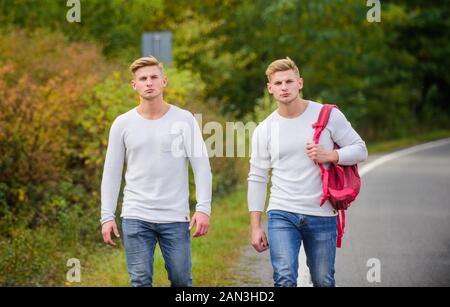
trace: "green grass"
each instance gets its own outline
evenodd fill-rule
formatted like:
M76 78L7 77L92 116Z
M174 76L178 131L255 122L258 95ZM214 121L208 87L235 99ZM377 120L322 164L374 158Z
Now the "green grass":
M417 144L435 140L450 137L450 130L438 130L432 132L420 134L408 137L390 141L386 141L367 145L368 147L369 155L379 154L388 152L396 150Z
M212 204L212 212L209 231L207 235L199 238L192 238L193 286L228 286L232 284L233 274L230 269L240 255L241 247L249 241L249 221L245 188L241 187L238 191L233 193L226 197L218 200ZM129 286L129 279L127 271L124 250L121 243L116 248L104 247L93 253L84 267L82 263L82 277L81 282L73 285L80 286ZM169 283L159 247L155 251L154 286L169 286Z

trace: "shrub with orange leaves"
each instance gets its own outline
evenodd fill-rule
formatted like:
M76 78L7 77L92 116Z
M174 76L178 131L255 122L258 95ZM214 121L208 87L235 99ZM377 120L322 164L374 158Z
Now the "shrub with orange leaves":
M72 122L83 106L82 95L99 80L105 70L105 64L98 49L90 44L74 43L68 44L62 35L40 30L30 34L20 31L4 33L0 36L0 157L0 165L1 181L12 181L22 183L40 183L57 180L63 178L66 155L64 145L68 137L68 124Z

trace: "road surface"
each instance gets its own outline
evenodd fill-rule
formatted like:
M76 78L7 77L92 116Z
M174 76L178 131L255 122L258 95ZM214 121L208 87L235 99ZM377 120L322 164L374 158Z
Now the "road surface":
M343 248L338 251L336 262L336 283L342 286L450 286L450 141L441 141L438 145L393 159L378 166L363 176L363 185L358 200L348 211L348 227L344 239ZM379 267L379 274L374 271Z
M362 187L358 199L347 212L347 226L342 248L337 250L336 267L336 282L338 286L450 286L450 138L418 146L386 155L369 158L368 162L361 165ZM259 254L253 250L251 246L246 246L235 270L236 274L235 286L272 286L272 270L268 253ZM300 257L299 286L310 285L303 253Z

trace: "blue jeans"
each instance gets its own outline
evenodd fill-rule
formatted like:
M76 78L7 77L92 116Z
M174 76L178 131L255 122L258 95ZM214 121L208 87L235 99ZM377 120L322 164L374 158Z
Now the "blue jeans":
M147 222L135 219L123 219L122 226L128 271L130 276L131 287L152 287L154 254L156 243L159 243L164 260L169 279L172 287L192 287L191 252L189 222L163 223L164 224Z
M336 229L337 217L326 217L312 216L294 213L278 210L272 210L268 212L268 235L274 282L274 287L296 287L298 275L298 258L302 240L307 260L307 265L310 271L313 284L316 287L335 287L335 281L334 277L335 269L336 241Z

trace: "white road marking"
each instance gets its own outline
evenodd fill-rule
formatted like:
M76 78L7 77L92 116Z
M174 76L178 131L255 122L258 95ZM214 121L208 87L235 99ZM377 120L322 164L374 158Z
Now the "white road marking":
M421 151L449 144L450 142L450 138L446 138L448 139L443 139L418 145L381 156L381 157L361 167L359 171L360 177L362 177L377 167L385 163L398 158Z

